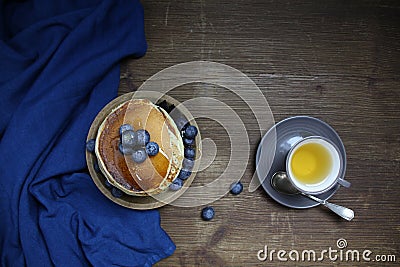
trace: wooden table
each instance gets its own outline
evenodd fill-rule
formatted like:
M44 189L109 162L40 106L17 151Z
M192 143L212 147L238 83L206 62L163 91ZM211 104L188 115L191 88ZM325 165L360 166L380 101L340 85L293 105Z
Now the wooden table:
M331 198L332 202L353 208L356 215L352 222L344 221L322 207L300 210L287 208L273 201L262 189L249 193L247 189L254 171L255 152L261 136L253 115L245 103L228 90L207 84L196 84L175 89L170 94L181 101L201 96L209 96L222 101L233 108L240 115L248 130L251 150L246 170L241 180L245 186L244 192L237 196L229 194L210 204L215 208L216 216L211 222L201 221L200 212L203 207L181 208L170 205L160 208L162 225L177 246L176 252L170 257L158 263L157 266L211 266L344 265L397 266L400 260L400 226L399 222L400 160L400 7L399 1L301 1L196 1L155 1L144 1L145 21L148 49L146 56L138 60L129 59L122 65L120 94L134 90L153 74L175 64L197 60L213 61L229 65L248 75L260 88L267 99L276 121L297 115L309 115L322 119L334 127L344 142L347 153L347 168L346 177L352 184L351 189L341 189ZM267 245L269 249L291 251L338 249L336 242L340 237L347 241L347 250L372 250L371 259L378 255L396 255L397 263L331 261L328 257L321 262L281 262L277 258L260 261L256 254ZM213 139L218 149L217 157L211 166L196 176L195 183L202 184L216 179L226 166L230 151L230 142L218 123L206 119L198 121L203 136Z

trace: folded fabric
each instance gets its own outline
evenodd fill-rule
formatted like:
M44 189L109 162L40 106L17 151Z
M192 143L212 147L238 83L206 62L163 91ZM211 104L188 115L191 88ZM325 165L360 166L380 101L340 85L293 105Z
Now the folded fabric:
M108 200L95 186L87 172L85 157L85 140L91 123L102 107L117 95L119 80L119 60L129 55L138 57L144 55L146 48L143 25L143 10L138 0L103 0L91 1L71 0L55 1L36 0L32 1L1 1L0 8L0 242L1 266L148 266L173 253L175 246L167 235L160 227L159 211L135 211L121 207Z

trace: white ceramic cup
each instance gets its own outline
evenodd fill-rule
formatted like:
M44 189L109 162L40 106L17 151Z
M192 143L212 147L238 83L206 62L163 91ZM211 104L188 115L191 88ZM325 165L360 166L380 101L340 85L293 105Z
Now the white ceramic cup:
M290 150L286 158L286 169L287 175L292 184L300 191L307 194L319 194L327 191L333 187L338 183L345 187L350 187L350 183L339 176L343 169L344 164L344 160L340 152L334 143L327 139L323 137L317 136L309 136L295 143ZM305 145L312 143L322 146L329 155L330 157L330 161L329 168L324 176L325 177L320 178L318 182L312 183L307 183L296 177L292 168L292 164L293 156L298 149ZM318 155L312 155L316 157L316 164L318 164Z

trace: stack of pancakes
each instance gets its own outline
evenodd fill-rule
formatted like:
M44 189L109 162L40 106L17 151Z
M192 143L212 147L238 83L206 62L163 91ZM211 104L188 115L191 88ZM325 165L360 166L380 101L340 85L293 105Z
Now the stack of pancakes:
M166 189L178 175L181 169L184 156L184 147L180 133L175 123L165 110L146 99L132 99L121 104L112 110L99 127L96 139L95 153L98 160L100 169L110 183L127 194L137 196L143 196L157 194ZM156 142L160 148L159 154L151 157L147 157L145 161L141 163L135 163L132 159L130 155L124 155L119 151L118 146L120 140L119 127L124 124L131 124L135 130L143 129L148 131L150 135L150 140Z

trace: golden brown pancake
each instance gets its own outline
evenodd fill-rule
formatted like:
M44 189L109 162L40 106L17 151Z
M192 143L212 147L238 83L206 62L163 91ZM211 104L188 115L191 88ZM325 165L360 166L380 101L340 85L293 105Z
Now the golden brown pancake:
M159 193L167 188L178 175L181 168L184 155L183 149L184 149L180 133L172 119L165 110L155 105L150 101L146 99L132 99L116 107L105 119L99 128L96 139L96 156L99 162L99 167L110 183L130 195L135 195L140 196ZM144 129L150 133L150 140L156 142L160 148L159 154L148 158L142 163L136 163L131 159L130 155L123 156L117 147L120 141L119 129L122 124L129 124L133 126L135 130Z

